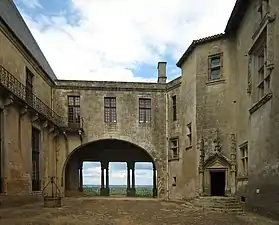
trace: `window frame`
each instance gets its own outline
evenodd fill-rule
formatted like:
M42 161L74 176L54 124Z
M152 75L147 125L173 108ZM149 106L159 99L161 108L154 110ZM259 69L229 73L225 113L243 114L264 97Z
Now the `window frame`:
M265 27L264 29L257 40L256 39L255 43L252 48L250 53L253 59L253 78L252 78L255 82L254 89L256 89L254 94L253 94L255 101L253 102L257 102L261 100L266 94L270 93L270 78L271 80L270 74L267 70L267 30Z
M213 54L208 56L208 80L212 82L221 80L223 77L223 53L221 52L219 53ZM212 72L218 70L219 70L219 77L214 79L212 76ZM219 62L220 61L218 65L212 66L212 60L219 58Z
M151 111L152 105L151 105L152 103L151 98L139 98L139 123L143 123L150 124L151 122Z
M69 126L80 126L81 119L80 110L80 103L81 99L79 95L68 95L68 122ZM74 99L72 101L72 105L70 99Z
M240 155L241 167L241 171L244 176L248 176L248 165L249 167L248 162L249 162L248 159L248 142L246 142L239 147Z
M188 142L188 146L186 147L191 147L192 145L192 123L190 123L186 125L187 129L187 134Z
M170 159L179 159L179 142L178 138L171 138L170 141L170 152L171 156ZM173 144L176 143L176 145Z
M177 121L177 99L176 95L173 95L172 98L172 119L173 121Z
M31 134L32 146L31 144L32 151L32 191L41 191L41 162L40 158L41 146L41 131L38 129L34 127L32 127L32 136Z
M116 97L104 97L104 122L107 123L117 123L117 102Z

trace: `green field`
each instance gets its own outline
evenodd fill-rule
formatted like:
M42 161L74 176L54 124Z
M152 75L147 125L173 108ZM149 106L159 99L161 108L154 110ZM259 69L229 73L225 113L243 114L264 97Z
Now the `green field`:
M136 187L136 196L139 197L152 197L152 187L151 187L140 186ZM113 196L125 196L126 194L126 187L124 186L111 186L110 189L110 195ZM96 196L100 195L100 187L90 186L84 186L83 189L84 194L88 196Z

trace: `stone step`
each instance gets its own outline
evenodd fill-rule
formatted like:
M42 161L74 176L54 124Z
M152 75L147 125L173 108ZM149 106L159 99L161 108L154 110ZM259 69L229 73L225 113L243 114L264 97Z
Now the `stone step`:
M231 197L200 197L198 198L188 202L186 205L194 207L198 209L205 209L210 211L227 212L236 212L241 213L239 212L244 212L240 204L235 198Z
M241 208L241 206L237 204L232 204L228 205L224 204L214 204L216 205L212 204L207 204L193 203L193 205L198 206L205 207L220 208Z

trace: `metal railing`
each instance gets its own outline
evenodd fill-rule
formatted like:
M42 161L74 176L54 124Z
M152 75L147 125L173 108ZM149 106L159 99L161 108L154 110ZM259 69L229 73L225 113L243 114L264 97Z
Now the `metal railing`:
M0 64L0 86L2 86L9 91L18 98L25 102L28 106L32 108L37 112L42 115L48 120L52 122L54 124L59 127L68 127L68 125L67 118L64 118L60 116L56 113L33 93L31 92L29 93L24 85L14 76L9 72L2 66Z

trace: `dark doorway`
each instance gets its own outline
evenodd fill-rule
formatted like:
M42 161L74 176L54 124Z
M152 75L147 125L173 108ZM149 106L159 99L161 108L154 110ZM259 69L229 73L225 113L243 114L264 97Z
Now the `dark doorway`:
M212 171L210 172L211 180L211 196L225 196L225 171Z

